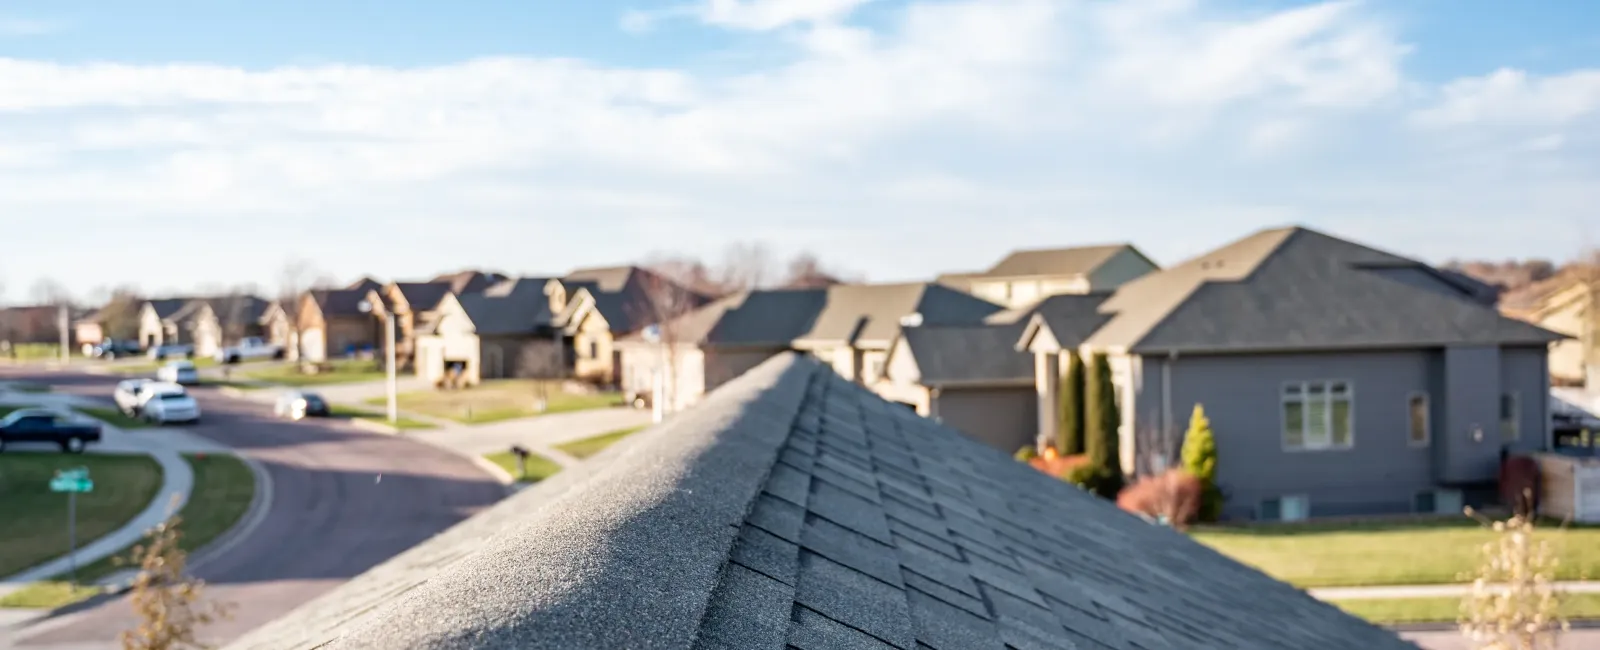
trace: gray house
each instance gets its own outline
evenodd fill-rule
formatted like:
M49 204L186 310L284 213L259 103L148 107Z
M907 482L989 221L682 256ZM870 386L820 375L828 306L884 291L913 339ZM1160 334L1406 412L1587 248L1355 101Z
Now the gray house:
M870 385L878 394L909 407L988 444L1008 452L1033 443L1040 434L1054 436L1055 412L1041 412L1041 405L1054 409L1054 402L1039 399L1037 373L1042 371L1034 354L1017 349L1017 342L1035 315L1045 319L1072 345L1078 345L1107 319L1097 311L1109 293L1055 294L1026 306L994 313L977 325L906 327L890 350L885 379ZM1060 369L1050 365L1052 373Z
M1227 494L1228 516L1281 519L1350 514L1454 511L1495 478L1501 449L1523 453L1548 446L1546 348L1561 335L1498 314L1479 287L1419 262L1303 228L1265 230L1174 267L1127 283L1097 308L1105 323L1083 339L1046 313L1031 317L1018 346L1038 355L1040 412L1054 412L1061 349L1107 352L1122 410L1123 467L1130 472L1170 457L1194 406L1203 405L1215 431L1220 458L1218 481Z
M1172 531L1145 521L870 393L812 360L790 353L768 361L711 394L701 405L536 484L234 641L228 650L315 648L586 650L620 648L697 649L1065 649L1398 650L1414 645Z

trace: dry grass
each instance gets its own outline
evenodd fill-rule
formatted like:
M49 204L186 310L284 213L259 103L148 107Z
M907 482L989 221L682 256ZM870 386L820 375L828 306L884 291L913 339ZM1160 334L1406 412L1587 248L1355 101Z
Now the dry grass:
M398 396L400 410L467 423L485 423L547 414L619 406L623 400L618 393L602 393L587 395L562 392L558 384L544 381L515 379L487 381L476 387L456 390L430 390L405 393ZM548 401L546 410L541 413L535 410L535 402L543 385ZM366 403L380 405L385 404L385 398L372 398Z

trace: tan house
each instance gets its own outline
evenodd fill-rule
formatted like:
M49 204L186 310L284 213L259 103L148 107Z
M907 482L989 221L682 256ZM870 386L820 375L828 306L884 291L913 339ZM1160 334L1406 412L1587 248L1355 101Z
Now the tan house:
M388 318L392 314L396 321L396 362L399 367L412 368L415 361L416 339L420 326L424 329L433 327L439 316L439 310L446 297L452 294L451 285L441 282L393 282L370 292L367 301L375 306L374 312L380 320ZM379 339L381 345L387 339Z
M415 363L416 374L436 386L450 381L470 387L486 380L521 377L536 378L559 378L567 375L569 357L560 329L552 326L550 301L541 291L480 292L461 295L448 293L441 299L435 320L417 333Z
M1572 337L1552 345L1549 355L1549 370L1552 380L1564 384L1585 384L1592 387L1600 385L1600 294L1600 284L1588 279L1580 270L1563 274L1538 300L1531 310L1517 317L1545 328Z
M1155 263L1129 243L1080 247L1015 251L984 272L944 274L937 281L1007 307L1024 307L1048 296L1062 294L1083 294L1113 290L1123 284L1160 269Z
M672 300L691 310L705 304L710 300L655 273L635 266L620 266L577 270L563 277L549 280L543 291L555 316L553 322L571 344L573 376L582 380L605 385L618 385L620 361L613 345L615 339L629 335L654 319L655 308L662 296L672 296Z
M321 362L335 357L346 356L363 351L375 351L381 339L382 322L371 311L363 311L362 305L370 299L372 288L363 288L313 290L301 296L299 312L299 358L313 362Z
M139 320L139 344L146 349L163 345L192 343L192 333L180 319L180 313L194 299L181 297L150 300L146 301L141 308Z
M642 334L628 336L618 342L622 363L621 384L626 393L649 394L653 389L657 374L672 378L673 385L662 382L670 403L680 408L697 402L703 394L731 380L774 355L787 350L804 351L830 364L841 376L869 386L879 383L890 347L906 324L951 325L978 325L1002 307L935 283L889 284L834 285L828 288L760 290L720 299L675 321L662 338L674 339L680 349L669 355L664 344L652 342ZM676 367L662 371L669 362Z
M225 346L237 344L243 337L264 337L268 323L267 318L272 303L258 297L245 295L195 299L189 302L172 317L188 334L198 356L210 356Z

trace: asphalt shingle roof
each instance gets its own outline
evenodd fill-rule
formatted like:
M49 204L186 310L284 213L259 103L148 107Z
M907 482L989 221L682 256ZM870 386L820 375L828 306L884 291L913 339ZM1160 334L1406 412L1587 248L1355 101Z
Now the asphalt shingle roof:
M479 293L470 293L457 296L459 303L473 325L475 332L481 336L530 335L537 333L550 325L552 316L547 299L542 293L536 296L517 294L500 297Z
M852 341L858 344L886 346L898 336L902 327L901 319L912 314L920 314L922 325L972 325L982 323L984 318L1001 311L1003 307L941 284L929 283L902 283L898 284L867 284L835 285L826 288L826 303L809 331L800 336L799 340L812 343L844 344Z
M1094 347L1125 347L1134 351L1235 351L1501 344L1542 344L1559 339L1559 335L1503 316L1468 292L1438 290L1418 285L1416 274L1434 273L1428 265L1303 228L1294 227L1262 231L1166 270L1147 275L1120 287L1099 309L1112 317L1087 340Z
M165 299L154 299L146 302L153 308L157 317L164 320L170 318L186 306L193 298L167 298Z
M325 289L310 291L313 298L325 317L361 315L360 303L366 299L370 290L358 289Z
M1034 376L1034 359L1030 353L1019 351L1015 348L1025 325L1021 323L969 326L928 326L905 328L902 335L917 366L921 385L934 386L954 382L1032 381Z
M1119 252L1133 247L1128 244L1103 245L1050 249L1025 250L1013 251L980 277L1008 277L1077 275L1090 273Z
M428 282L399 282L394 285L413 312L430 311L436 309L445 296L453 292L448 283Z
M506 279L506 275L496 272L489 272L468 269L452 273L441 274L429 281L433 283L439 283L448 285L452 293L463 294L480 292Z
M1413 647L1396 637L1160 526L1155 526L844 380L813 359L782 354L711 394L705 402L493 507L234 642L231 649L656 649L1017 648L1157 650L1228 649L1387 649Z

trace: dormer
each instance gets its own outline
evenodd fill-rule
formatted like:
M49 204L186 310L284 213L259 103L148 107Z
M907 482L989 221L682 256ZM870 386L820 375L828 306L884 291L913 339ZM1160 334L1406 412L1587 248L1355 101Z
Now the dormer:
M552 279L546 283L544 291L550 302L550 310L552 314L559 314L565 311L569 298L565 287L559 279Z

